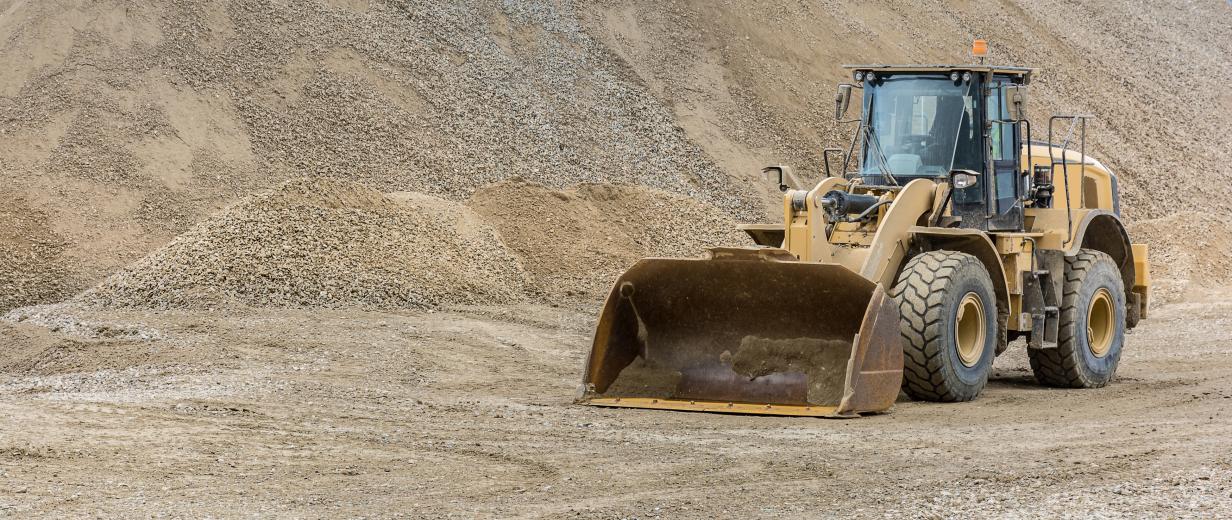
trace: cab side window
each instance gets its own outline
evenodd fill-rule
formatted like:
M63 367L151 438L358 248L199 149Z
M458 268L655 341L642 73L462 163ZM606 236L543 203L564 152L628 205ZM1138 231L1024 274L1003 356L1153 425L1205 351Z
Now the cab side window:
M994 122L991 126L989 134L992 158L994 161L1013 160L1013 127L1008 124ZM1006 121L1010 119L1009 109L1007 100L1001 87L1007 83L998 81L991 90L987 100L987 112L989 119L994 121L999 120Z
M1009 104L1003 87L1011 82L1006 78L999 78L994 80L988 93L985 107L988 121L989 150L995 173L997 208L998 213L1005 213L1015 206L1017 199L1018 184L1017 177L1017 125L1011 122Z

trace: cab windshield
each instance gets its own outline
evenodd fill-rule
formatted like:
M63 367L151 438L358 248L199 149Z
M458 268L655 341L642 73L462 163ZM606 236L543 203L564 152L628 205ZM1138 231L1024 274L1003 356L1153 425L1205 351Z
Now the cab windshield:
M980 133L978 128L975 99L977 76L969 81L954 81L944 74L888 75L865 83L864 94L863 149L861 172L863 176L892 177L941 177L956 169L981 170Z

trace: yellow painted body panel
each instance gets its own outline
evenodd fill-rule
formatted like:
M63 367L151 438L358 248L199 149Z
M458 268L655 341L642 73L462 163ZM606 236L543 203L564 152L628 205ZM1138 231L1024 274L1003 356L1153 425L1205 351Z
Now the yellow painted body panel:
M1024 290L1022 273L1028 272L1033 269L1033 256L1041 233L1001 233L996 236L996 245L1003 264L1003 269L1009 295L1009 312L1007 324L1007 328L1011 330L1024 331L1031 329L1032 323L1029 313L1024 316L1022 299Z
M1084 158L1080 152L1042 145L1032 145L1025 148L1022 161L1030 166L1026 171L1033 171L1033 167L1039 165L1049 165L1053 159L1066 162L1068 169L1059 164L1053 168L1053 182L1056 187L1053 200L1053 208L1065 208L1067 199L1073 203L1069 206L1075 209L1081 208L1113 210L1114 206L1112 198L1112 173L1101 163L1089 154ZM1053 153L1050 158L1050 147Z
M824 213L817 205L817 200L827 192L836 189L850 189L851 183L842 179L826 178L806 195L806 209L801 212L793 211L791 204L792 192L785 195L785 221L791 223L784 248L803 261L840 264L886 287L890 286L910 242L909 230L924 215L932 211L937 184L930 180L920 179L912 181L896 193L880 194L882 200L893 200L893 204L881 208L875 224L836 223L833 232L827 240Z
M1051 164L1053 158L1066 161L1068 169L1059 164L1053 168L1053 183L1055 187L1051 208L1039 208L1027 207L1024 212L1028 232L1043 233L1038 245L1042 249L1070 250L1080 233L1079 227L1090 211L1094 209L1114 211L1115 207L1112 190L1112 173L1097 160L1089 155L1084 158L1080 152L1041 145L1032 145L1024 149L1022 160L1027 166L1027 171L1033 172L1035 166Z
M784 199L785 221L790 222L788 238L782 246L803 261L840 264L886 287L891 287L912 243L911 229L925 216L930 221L943 210L939 199L948 187L923 179L914 180L898 192L880 192L861 186L858 181L828 177L807 193L804 211L792 209L790 192ZM1053 170L1054 195L1051 208L1024 208L1026 230L1021 233L987 233L1001 262L988 264L995 283L1006 289L1006 308L1001 310L1008 330L1031 330L1032 322L1023 312L1023 275L1039 266L1033 265L1034 250L1059 250L1073 255L1081 245L1086 225L1093 216L1114 213L1113 174L1096 159L1075 151L1041 145L1024 147L1022 160L1029 172L1036 165L1050 165L1054 159L1067 162L1068 168L1058 164ZM835 189L875 195L894 203L878 213L879 218L867 223L835 223L827 240L825 218L816 201L825 193ZM1134 249L1135 273L1147 269L1146 251ZM1140 279L1135 289L1145 300L1149 290L1149 279Z
M802 261L814 261L828 255L831 245L823 238L817 242L818 229L824 229L825 223L821 211L816 205L817 195L836 189L845 189L850 185L845 179L831 177L824 179L807 194L805 211L795 212L792 207L792 193L784 195L784 207L785 217L784 222L789 223L783 248L789 251Z
M1141 298L1141 318L1146 318L1150 307L1149 289L1151 284L1150 267L1148 256L1148 246L1145 244L1133 244L1132 246L1135 268L1135 281L1132 291L1139 294Z

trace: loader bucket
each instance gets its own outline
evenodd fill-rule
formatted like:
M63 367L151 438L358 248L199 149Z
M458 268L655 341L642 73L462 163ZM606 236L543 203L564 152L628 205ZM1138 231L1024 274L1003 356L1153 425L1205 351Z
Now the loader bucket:
M780 248L715 249L704 259L643 259L618 279L604 305L588 360L579 403L603 406L779 415L846 416L889 409L895 401L901 384L903 359L898 310L879 285L840 265L800 262Z

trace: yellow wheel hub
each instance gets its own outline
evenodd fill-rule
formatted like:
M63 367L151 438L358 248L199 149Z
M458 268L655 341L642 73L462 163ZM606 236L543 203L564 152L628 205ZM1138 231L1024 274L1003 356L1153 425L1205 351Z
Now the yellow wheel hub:
M1101 288L1093 297L1088 309L1087 324L1087 344L1092 353L1097 357L1104 357L1111 348L1116 329L1113 300L1107 289Z
M979 295L974 292L968 292L962 299L959 305L955 319L956 347L961 362L968 367L974 367L982 358L987 336L984 306Z

